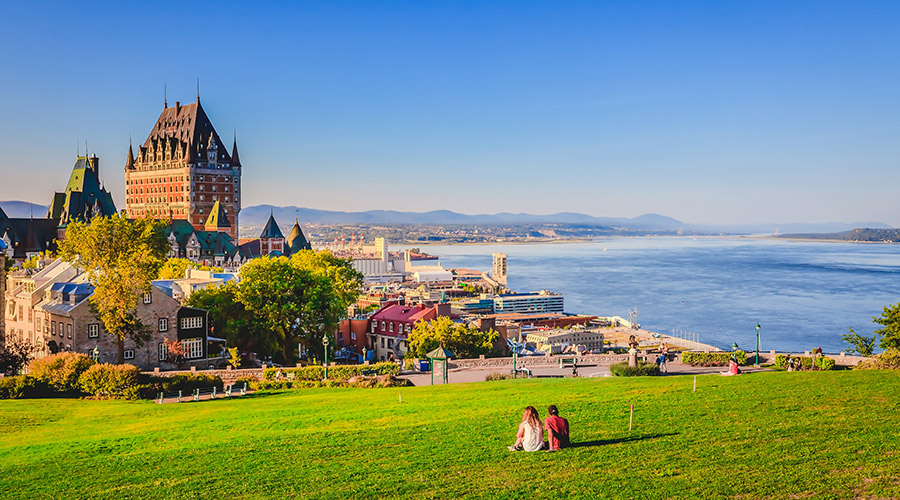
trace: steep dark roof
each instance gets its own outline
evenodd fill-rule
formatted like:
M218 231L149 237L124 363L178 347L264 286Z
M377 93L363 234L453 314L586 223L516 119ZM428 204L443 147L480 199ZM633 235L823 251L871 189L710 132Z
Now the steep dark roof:
M59 221L55 219L37 218L8 218L0 210L0 239L7 238L13 251L13 259L25 259L29 253L42 252L46 250L56 251L57 247L56 240Z
M261 239L275 239L277 238L284 239L284 236L274 218L272 213L269 218L259 237Z
M232 165L237 166L241 166L236 141L236 136L235 134L233 145L231 158L232 160Z
M185 148L185 161L190 162L206 161L206 150L211 134L219 152L218 163L232 163L232 159L208 117L200 104L199 100L194 103L182 105L176 102L176 106L164 108L145 142L141 147L140 157L153 145L180 148Z
M65 225L71 221L80 220L88 222L95 216L110 216L116 214L116 208L111 195L106 189L102 187L99 178L99 159L95 156L78 156L64 193L55 193L48 211L48 217L52 219L59 219L61 225Z
M305 237L299 225L299 221L296 221L288 237L286 244L288 252L284 252L288 255L304 250L311 250L311 245Z

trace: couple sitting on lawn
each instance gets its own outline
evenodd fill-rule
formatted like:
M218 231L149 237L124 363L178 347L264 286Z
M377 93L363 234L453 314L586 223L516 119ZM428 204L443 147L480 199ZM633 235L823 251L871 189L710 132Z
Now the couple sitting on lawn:
M548 449L548 451L555 451L561 448L569 446L569 425L567 420L558 416L558 408L554 405L550 405L547 410L549 415L543 424L539 418L537 410L532 406L526 407L523 417L518 429L516 442L513 446L509 446L510 451L538 451L542 449ZM549 444L543 440L543 429L548 431Z

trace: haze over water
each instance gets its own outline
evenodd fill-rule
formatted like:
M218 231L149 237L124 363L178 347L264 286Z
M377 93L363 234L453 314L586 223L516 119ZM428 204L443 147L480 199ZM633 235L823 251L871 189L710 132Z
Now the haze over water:
M820 346L827 352L839 352L847 347L839 338L851 327L861 334L870 335L877 325L870 320L881 313L883 306L900 302L900 245L880 244L816 243L746 239L650 237L607 239L581 243L450 246L420 246L424 251L440 256L443 266L490 270L492 251L508 253L510 288L519 292L544 289L564 293L567 312L628 317L628 311L636 306L639 321L644 329L665 333L677 329L699 333L699 341L728 349L734 341L744 350L756 349L755 324L761 323L761 349L806 351Z

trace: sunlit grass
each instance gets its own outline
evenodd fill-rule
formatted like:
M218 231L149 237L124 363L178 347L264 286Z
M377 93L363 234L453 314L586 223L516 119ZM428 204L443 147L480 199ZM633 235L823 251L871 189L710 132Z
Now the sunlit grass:
M0 496L7 498L377 498L381 497L452 498L467 496L490 498L825 498L900 497L900 374L889 372L781 373L748 374L738 377L700 376L696 393L691 392L693 377L660 377L637 379L538 379L402 389L403 403L398 402L398 389L316 389L264 394L209 402L158 405L148 402L48 400L0 401ZM535 405L543 418L551 402L570 420L576 447L556 453L507 452L525 405ZM628 432L629 407L635 404L634 429Z

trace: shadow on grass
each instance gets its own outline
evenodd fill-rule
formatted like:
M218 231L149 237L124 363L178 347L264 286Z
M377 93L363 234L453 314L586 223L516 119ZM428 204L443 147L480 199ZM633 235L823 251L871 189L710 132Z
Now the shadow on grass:
M613 439L603 440L597 440L580 442L570 443L569 448L575 448L601 446L609 445L627 442L641 441L644 440L665 437L680 434L677 432L672 433L660 433L635 436L631 436Z

